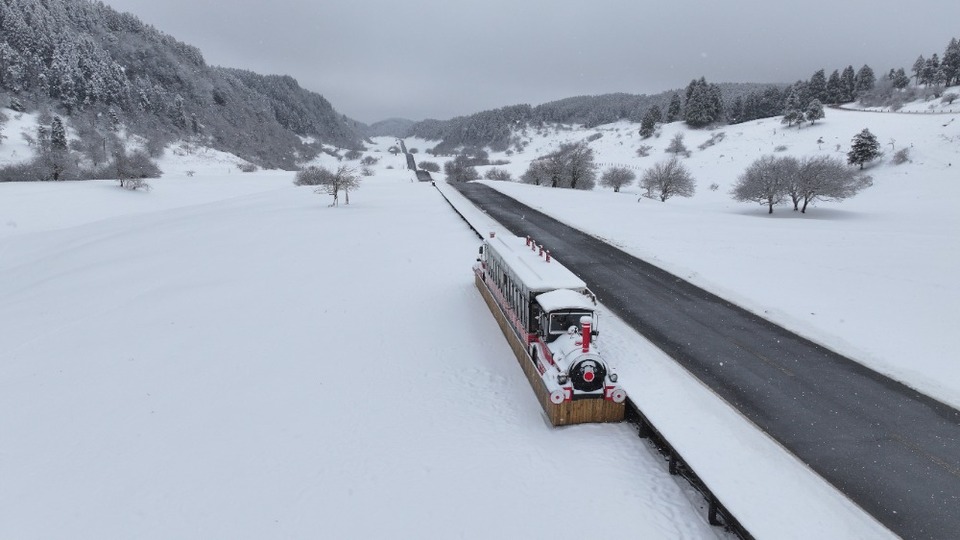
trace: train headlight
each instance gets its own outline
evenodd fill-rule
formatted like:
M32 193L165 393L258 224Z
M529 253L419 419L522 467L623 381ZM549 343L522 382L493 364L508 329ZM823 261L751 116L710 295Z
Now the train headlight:
M618 377L616 373L611 373L609 376L611 382L617 382L618 378Z
M557 376L558 383L562 385L566 384L568 379L568 378L567 374L563 373L562 373Z

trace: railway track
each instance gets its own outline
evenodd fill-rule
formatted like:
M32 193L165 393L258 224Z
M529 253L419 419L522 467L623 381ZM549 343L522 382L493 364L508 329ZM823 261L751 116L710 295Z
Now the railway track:
M862 508L895 533L906 538L956 538L960 529L960 412L759 317L658 268L568 226L482 184L454 184L463 195L516 235L535 237L584 280L604 304Z

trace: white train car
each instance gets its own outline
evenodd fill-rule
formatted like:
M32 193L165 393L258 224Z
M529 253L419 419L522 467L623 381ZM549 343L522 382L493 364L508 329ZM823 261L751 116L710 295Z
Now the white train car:
M549 417L555 425L586 422L622 420L626 393L619 384L615 368L600 354L595 339L598 335L595 297L583 281L551 257L551 253L529 238L491 233L482 246L475 269L478 288L484 293L525 371L532 367L528 375ZM539 381L531 380L534 373Z

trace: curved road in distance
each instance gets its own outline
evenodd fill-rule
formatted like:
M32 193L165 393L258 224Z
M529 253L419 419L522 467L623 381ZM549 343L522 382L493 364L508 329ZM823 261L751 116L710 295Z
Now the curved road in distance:
M734 305L675 276L543 214L481 183L450 183L478 207L519 237L530 235L588 284L599 300L892 531L905 538L960 539L960 415L958 411Z

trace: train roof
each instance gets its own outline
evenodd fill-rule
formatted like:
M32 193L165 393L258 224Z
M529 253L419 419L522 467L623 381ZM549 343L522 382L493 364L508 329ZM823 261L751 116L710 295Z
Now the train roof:
M595 311L595 306L592 300L582 293L567 289L558 289L540 294L535 298L545 312L553 312L561 310L574 310Z
M545 256L539 255L539 250L534 250L526 244L526 239L518 236L498 234L493 238L486 239L487 246L499 254L502 260L513 272L518 280L532 292L542 292L557 289L565 289L582 290L586 288L586 283L561 264L554 259L547 261Z

